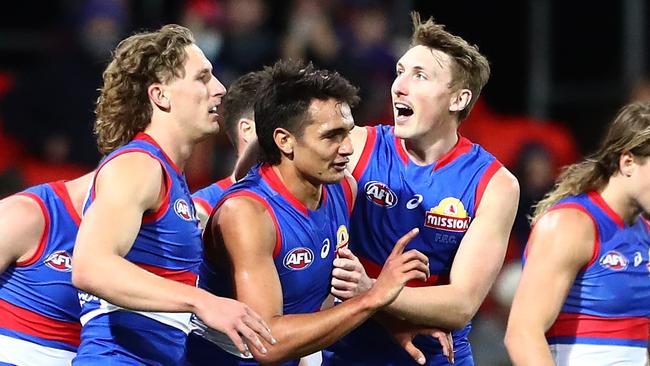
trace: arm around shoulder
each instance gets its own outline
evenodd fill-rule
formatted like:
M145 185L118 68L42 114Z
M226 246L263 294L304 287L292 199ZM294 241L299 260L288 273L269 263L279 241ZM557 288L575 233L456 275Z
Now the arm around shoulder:
M590 261L594 254L596 231L593 220L584 212L574 209L559 209L545 214L534 227L527 245L527 256L521 279L515 295L508 322L505 343L513 362L518 365L554 365L545 337L545 333L555 321L578 272Z

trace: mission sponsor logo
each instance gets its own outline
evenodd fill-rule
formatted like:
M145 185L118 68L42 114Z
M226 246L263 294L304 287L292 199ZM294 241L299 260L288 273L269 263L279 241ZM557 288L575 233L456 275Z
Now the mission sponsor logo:
M452 197L447 197L440 201L440 203L425 213L425 221L424 225L431 228L455 232L464 232L468 229L471 219L465 209L463 204L459 199Z
M626 269L628 265L628 259L624 255L617 251L611 250L613 251L609 251L602 256L599 262L602 267L613 270L618 271Z
M299 247L293 249L286 254L283 260L283 263L286 268L292 270L303 270L309 267L312 263L314 259L314 255L311 249L303 247Z
M370 181L365 184L364 189L367 199L377 205L383 207L390 208L394 207L397 203L398 199L396 194L385 184L381 182L375 181Z
M49 267L55 270L63 272L70 272L72 269L72 258L68 252L62 250L61 251L57 251L53 253L48 256L44 263Z
M177 199L174 203L174 210L178 216L184 220L188 221L192 221L192 216L189 205L188 204L184 199Z

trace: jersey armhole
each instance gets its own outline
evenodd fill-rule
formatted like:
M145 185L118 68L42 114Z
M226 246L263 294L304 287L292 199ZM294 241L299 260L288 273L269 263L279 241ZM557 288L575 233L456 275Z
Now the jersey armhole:
M474 215L478 210L484 193L489 183L498 170L503 166L497 159L491 162L480 178L476 191L474 209Z
M29 198L35 201L39 206L44 219L45 224L36 250L32 256L25 260L16 262L16 267L26 267L31 265L37 262L42 256L45 250L46 245L49 237L50 225L50 218L49 213L44 203L40 197L32 193L26 192L16 193L17 196L21 196Z
M377 127L366 127L367 135L366 140L360 157L358 162L353 170L352 175L355 179L355 180L359 181L364 173L370 159L371 154L374 149L376 138L377 140Z
M231 193L223 197L215 206L213 210L214 211L218 210L227 199L237 197L247 197L252 199L262 204L270 215L273 221L276 236L276 240L273 251L273 256L274 260L280 253L282 248L282 236L277 218L274 211L267 201L260 196L256 193L251 191L242 190ZM211 222L213 215L210 215L210 219L206 225L206 232Z

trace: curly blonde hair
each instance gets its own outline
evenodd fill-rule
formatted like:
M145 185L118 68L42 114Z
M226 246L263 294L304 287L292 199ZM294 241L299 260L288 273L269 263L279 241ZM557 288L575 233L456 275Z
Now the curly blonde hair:
M609 127L599 150L581 162L568 166L559 177L554 187L540 202L535 205L535 210L531 221L533 223L554 204L565 197L603 188L608 182L610 177L618 173L621 153L631 153L637 161L642 162L650 155L650 102L637 102L626 105L621 109Z
M96 119L94 127L98 148L101 153L107 154L130 141L136 133L141 132L149 125L153 112L148 95L148 87L154 83L166 83L175 78L183 77L185 61L187 57L185 47L195 43L192 33L186 28L178 25L169 24L156 31L139 33L131 36L120 42L114 52L113 57L103 73L103 86L99 89L100 93L96 105Z
M452 67L452 74L453 78L451 88L460 88L469 89L472 93L472 99L465 109L459 112L459 121L466 119L477 100L490 75L490 67L487 58L479 52L478 47L470 44L462 38L447 32L442 24L435 23L432 17L422 24L419 12L412 12L411 16L414 30L413 31L411 42L411 47L420 45L443 52L449 56L453 60Z

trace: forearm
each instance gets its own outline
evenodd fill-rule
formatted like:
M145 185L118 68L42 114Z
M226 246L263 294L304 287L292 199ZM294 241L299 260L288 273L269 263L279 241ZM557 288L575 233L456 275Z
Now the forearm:
M172 312L194 312L204 291L192 286L160 277L141 268L123 258L116 255L98 260L94 260L90 263L76 262L73 268L73 284L81 290L96 296L118 306L139 311Z
M395 316L403 318L414 324L447 329L461 329L471 320L480 305L479 301L459 290L454 288L450 285L444 285L424 288L404 288L396 300L383 310Z
M326 310L305 314L288 314L271 319L269 324L277 341L276 345L267 345L268 351L267 355L255 354L256 359L263 363L271 363L280 362L301 357L323 349L332 344L358 326L375 313L377 307L372 305L373 301L367 296L360 296Z
M514 365L551 366L555 365L551 355L550 350L542 329L528 324L517 327L509 326L505 340L505 344L510 357Z

